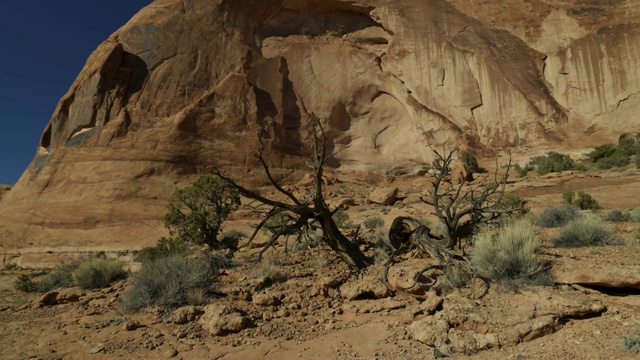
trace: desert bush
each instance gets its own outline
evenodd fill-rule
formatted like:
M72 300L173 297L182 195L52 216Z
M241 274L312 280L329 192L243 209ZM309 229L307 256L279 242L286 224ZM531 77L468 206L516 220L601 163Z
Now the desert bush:
M577 247L594 246L615 245L620 243L619 239L613 236L603 221L598 217L590 215L577 218L568 223L561 231L559 235L554 241L555 247Z
M602 208L596 200L589 194L582 191L578 191L577 196L575 192L571 191L568 191L564 193L563 192L562 196L564 203L575 206L582 210L597 210Z
M630 156L635 153L636 148L634 139L629 137L620 138L618 146L611 144L606 144L595 148L588 155L590 161L598 168L602 170L610 169L616 167L625 167L630 161Z
M217 240L217 236L223 222L232 211L240 205L239 191L234 187L228 181L216 176L200 176L192 185L175 191L172 199L168 206L168 210L164 218L165 225L172 235L183 241L198 244L205 244L218 249L221 245Z
M597 146L590 152L587 155L592 163L595 163L602 159L606 158L613 155L617 149L615 145L611 144L604 144L606 145Z
M535 169L529 164L522 166L520 164L516 164L513 168L518 174L518 177L523 177L527 176L528 172Z
M563 226L569 222L581 216L579 212L578 213L578 208L572 205L564 205L566 206L558 207L548 208L543 211L540 215L538 215L535 221L535 225L545 228L550 228L559 227Z
M622 211L618 210L613 210L605 216L605 220L612 222L626 222L631 220L631 215L628 213L623 213Z
M565 154L561 154L556 152L550 152L545 156L537 156L530 160L529 164L529 168L534 169L541 175L544 175L553 172L559 172L567 170L572 170L576 168L575 162L571 159L569 155Z
M632 352L636 352L636 353L640 352L640 329L636 329L635 333L631 335L625 336L624 335L622 339L623 341L623 345L626 350Z
M629 212L630 215L632 220L636 221L640 221L640 207L638 207L631 209Z
M383 227L385 223L383 219L379 216L371 216L364 220L363 223L364 228L373 230L379 228Z
M100 257L95 257L81 263L72 273L72 277L74 284L75 284L83 289L94 289L107 287L112 281L126 277L126 272L123 268L122 264L119 260L108 259Z
M135 254L135 261L143 263L146 262L150 262L163 257L173 254L181 254L187 251L188 247L186 243L180 239L163 237L157 242L156 246L143 248Z
M492 280L515 285L535 283L539 277L543 276L548 266L537 254L540 246L534 237L533 227L523 222L517 222L508 225L499 232L483 231L474 236L474 242L471 252L471 265L479 275Z
M73 285L73 279L72 275L73 271L77 268L79 264L75 262L67 264L63 264L53 269L42 278L38 283L38 291L43 293L57 288L64 287L68 287Z
M472 153L466 151L461 153L461 160L466 172L469 173L476 173L480 171L480 170L477 159L475 157Z
M22 274L18 276L18 277L14 283L14 288L17 290L28 293L35 292L38 290L38 284L31 279L28 275Z
M166 308L176 307L192 301L199 289L207 290L213 281L213 277L220 268L231 266L231 262L227 259L216 255L196 257L188 257L178 254L174 254L149 262L143 263L142 269L131 277L131 289L121 297L121 307L124 312L131 313L150 306L160 306Z

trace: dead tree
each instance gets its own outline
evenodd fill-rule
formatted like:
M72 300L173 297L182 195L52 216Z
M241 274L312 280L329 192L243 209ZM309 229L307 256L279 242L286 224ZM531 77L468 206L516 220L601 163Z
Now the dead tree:
M505 205L503 201L509 172L511 165L511 157L507 165L505 173L499 177L499 167L497 162L493 178L488 181L480 181L474 184L463 181L456 186L450 181L446 181L452 164L455 151L441 153L433 149L436 156L436 162L442 165L437 168L429 199L421 198L423 202L433 206L435 214L444 226L444 240L443 245L452 250L456 245L461 250L461 239L472 235L481 224L489 223L504 215L509 215L524 211L524 203Z
M244 196L271 207L265 218L258 225L248 242L252 241L261 229L275 216L284 216L285 220L280 226L271 229L272 234L267 244L258 255L261 256L264 251L275 243L280 237L295 235L299 239L311 230L313 224L319 224L322 231L324 242L346 263L351 267L361 269L372 264L372 259L368 258L359 250L358 246L349 240L339 229L332 217L336 211L340 209L342 204L335 209L331 210L325 200L323 192L323 169L327 161L332 155L326 155L326 136L320 120L313 114L309 120L312 139L313 152L312 156L314 176L314 190L312 194L304 199L299 199L291 192L285 189L273 178L268 165L263 155L264 146L262 136L260 136L261 147L256 154L271 185L279 192L288 198L287 202L273 200L262 196L232 181L232 179L216 171L216 175L233 183L236 189Z

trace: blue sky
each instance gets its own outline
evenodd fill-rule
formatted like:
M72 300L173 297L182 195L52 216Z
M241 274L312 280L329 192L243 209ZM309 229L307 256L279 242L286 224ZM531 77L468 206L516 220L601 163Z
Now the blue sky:
M142 8L153 0L28 0L12 1L6 0L0 6L0 183L14 184L34 157L39 139L59 100L67 91L79 73L88 57L97 46Z

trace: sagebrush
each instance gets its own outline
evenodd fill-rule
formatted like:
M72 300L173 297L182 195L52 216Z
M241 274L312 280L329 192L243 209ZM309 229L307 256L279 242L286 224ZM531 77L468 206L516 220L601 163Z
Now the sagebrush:
M617 245L621 241L613 235L606 224L600 218L591 215L578 218L568 223L561 231L559 235L554 241L555 247L579 247L594 246Z
M546 276L545 272L548 268L548 264L538 255L540 245L535 239L533 227L523 222L517 222L505 226L500 232L483 231L474 236L474 242L471 252L471 265L480 276L496 281L514 285L522 285L538 282L540 277Z
M559 227L563 226L569 222L581 216L578 210L578 208L572 205L564 205L566 206L558 207L548 208L543 211L540 215L538 215L535 221L535 225L546 228L552 228Z
M123 268L123 264L118 260L95 257L81 263L72 273L73 283L83 289L94 289L107 287L112 281L126 277L126 272Z
M190 302L194 302L194 298L200 298L200 290L205 291L210 288L214 276L220 268L233 266L232 262L228 259L215 255L195 257L189 257L179 254L173 254L151 262L143 263L142 269L131 277L132 284L130 290L121 296L121 307L124 312L131 313L150 306L157 306L168 308L184 305Z

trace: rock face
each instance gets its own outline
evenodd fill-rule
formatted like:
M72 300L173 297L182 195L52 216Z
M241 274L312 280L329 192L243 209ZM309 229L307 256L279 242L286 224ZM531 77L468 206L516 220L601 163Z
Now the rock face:
M297 172L308 149L307 120L311 113L321 117L329 139L329 150L341 150L329 165L346 170L413 171L432 161L429 145L470 148L478 155L490 155L503 148L526 148L562 144L576 147L614 140L624 131L638 131L636 121L640 108L640 59L635 55L640 44L640 3L620 0L592 6L590 1L485 0L480 2L467 0L298 0L217 0L203 1L155 0L98 47L59 104L42 136L37 155L12 191L2 198L0 233L10 233L2 251L65 245L130 247L132 240L150 243L165 234L158 220L174 187L215 166L239 178L259 182L261 174L252 153L258 146L258 132L265 138L265 151L276 173ZM77 229L74 236L62 230Z

